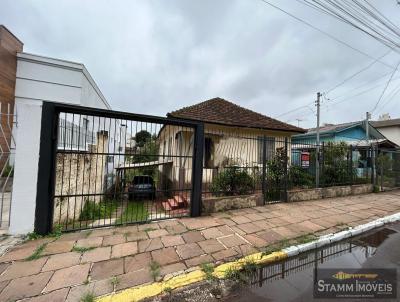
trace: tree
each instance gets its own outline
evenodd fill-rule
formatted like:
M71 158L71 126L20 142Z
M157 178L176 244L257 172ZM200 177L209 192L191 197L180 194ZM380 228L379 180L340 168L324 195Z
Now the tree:
M148 131L144 130L140 130L142 131L137 132L135 136L135 139L137 146L142 147L144 146L146 142L147 142L151 139L151 135Z

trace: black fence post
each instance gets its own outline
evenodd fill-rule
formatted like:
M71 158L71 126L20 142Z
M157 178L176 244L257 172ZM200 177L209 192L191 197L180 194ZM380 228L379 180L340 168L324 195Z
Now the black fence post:
M46 235L52 231L54 204L53 197L54 193L55 171L55 157L57 146L57 114L53 103L43 102L42 109L41 125L40 146L39 152L38 175L36 199L35 220L34 229L37 234Z
M351 144L349 147L349 163L348 165L349 169L350 181L350 185L353 185L354 178L353 171L353 147Z
M262 155L261 153L262 159L262 186L263 202L265 205L266 197L266 189L267 191L266 184L266 149L267 151L266 144L266 138L265 134L262 138Z
M371 161L370 159L371 165L371 182L373 185L374 187L376 184L376 156L375 158L377 151L376 153L376 149L371 143L370 147L370 151Z
M319 182L318 182L321 188L321 175L324 175L325 171L325 143L323 140L322 145L321 158L319 162L321 166L319 176Z
M287 202L288 200L288 160L289 156L288 151L288 139L289 138L285 137L285 149L284 166L284 201Z
M197 217L201 215L202 199L202 188L203 166L203 160L204 138L204 123L200 123L195 127L194 140L194 144L193 149L194 155L192 165L192 187L191 206L190 213L191 217Z

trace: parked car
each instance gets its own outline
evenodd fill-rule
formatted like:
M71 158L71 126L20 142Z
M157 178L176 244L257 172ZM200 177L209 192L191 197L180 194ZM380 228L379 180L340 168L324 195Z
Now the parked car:
M129 198L129 200L142 199L154 199L155 197L155 188L154 181L152 177L147 175L137 175L139 176L134 176L134 177L128 188Z

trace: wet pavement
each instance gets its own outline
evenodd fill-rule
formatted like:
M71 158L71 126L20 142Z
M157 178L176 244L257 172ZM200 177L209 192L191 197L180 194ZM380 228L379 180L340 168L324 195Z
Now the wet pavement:
M385 299L376 299L376 301L400 301L400 223L396 223L371 232L367 234L341 242L288 259L285 261L266 266L258 270L255 275L251 278L250 286L238 290L223 299L224 301L235 302L245 302L249 301L256 302L277 301L281 302L290 301L335 301L339 300L346 301L374 301L374 299L313 299L313 277L315 268L397 268L397 287L398 299L393 300Z

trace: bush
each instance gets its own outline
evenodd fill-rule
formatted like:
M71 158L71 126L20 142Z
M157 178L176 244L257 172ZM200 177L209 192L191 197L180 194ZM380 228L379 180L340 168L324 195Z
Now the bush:
M352 182L352 177L355 177L357 175L356 170L352 167L353 163L349 161L349 147L345 142L336 143L330 142L325 146L323 155L324 159L323 165L321 173L321 184L325 186L329 186L341 184L347 184Z
M289 170L289 178L290 184L294 187L313 187L315 184L315 177L306 172L303 168L296 166L291 166Z
M82 221L99 219L106 218L110 218L112 214L116 211L117 207L117 202L113 200L104 200L96 203L95 201L86 200L83 208L81 214L80 212L79 220Z
M222 196L245 195L251 193L254 189L254 182L253 178L249 175L247 171L238 167L233 166L231 167L226 167L223 171L213 178L210 189L213 194L217 196Z

